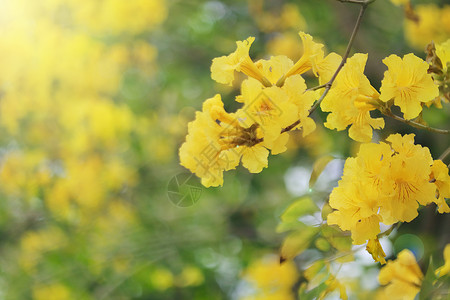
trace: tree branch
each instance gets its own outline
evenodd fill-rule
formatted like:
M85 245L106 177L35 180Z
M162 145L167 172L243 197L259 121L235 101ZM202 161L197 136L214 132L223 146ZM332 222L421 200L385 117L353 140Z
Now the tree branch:
M402 122L418 129L422 129L431 132L442 134L450 134L450 130L440 129L435 128L419 123L409 120L407 120L403 118L392 113L390 109L384 109L386 110L381 110L381 111L384 115L392 118L398 121Z

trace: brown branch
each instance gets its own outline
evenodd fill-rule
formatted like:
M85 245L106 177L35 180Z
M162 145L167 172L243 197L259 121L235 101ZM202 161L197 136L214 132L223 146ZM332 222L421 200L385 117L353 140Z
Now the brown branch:
M363 1L357 3L361 4L361 8L355 25L348 44L345 52L341 62L330 80L325 84L309 89L307 90L316 90L325 87L325 90L321 96L309 111L309 116L315 111L329 91L338 74L342 68L344 66L349 55L355 38L361 23L363 16L368 4L374 1ZM291 130L300 124L300 120L298 120L282 130L281 133L283 133Z
M352 33L345 52L341 62L330 80L325 84L314 87L306 90L308 91L326 88L321 96L311 108L308 115L309 116L314 112L328 93L331 87L337 76L345 64L350 52L357 33L361 24L364 14L369 4L376 0L363 0L359 1L355 0L337 0L343 2L356 3L361 5L360 11ZM281 133L287 132L295 128L302 121L298 120L286 127L281 130ZM264 138L260 138L255 142L258 143L263 142Z
M440 156L438 159L439 160L444 161L447 156L450 155L450 147L448 147Z
M389 110L391 109L383 109L385 110L381 110L381 111L384 115L392 118L395 120L402 122L411 126L415 128L420 129L426 130L430 132L442 134L450 134L450 130L433 128L426 125L409 120L407 120L401 117L394 114Z

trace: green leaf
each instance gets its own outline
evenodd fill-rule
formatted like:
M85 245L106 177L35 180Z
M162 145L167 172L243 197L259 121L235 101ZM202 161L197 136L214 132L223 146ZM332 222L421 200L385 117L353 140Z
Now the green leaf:
M312 188L316 182L318 178L330 161L331 161L335 159L334 157L330 155L327 155L320 158L314 163L312 172L309 183L309 187Z
M329 204L327 201L322 208L321 214L322 220L327 220L327 216L333 211L333 209Z
M340 251L343 252L351 251L352 244L352 240L350 235L347 234L341 230L337 227L324 224L321 227L322 234L325 239L335 248Z
M304 271L304 275L307 280L310 281L314 278L320 273L322 274L320 275L327 274L328 274L328 271L325 265L325 263L323 259L321 259L316 261ZM321 276L321 281L325 281L323 279L323 276Z
M325 239L321 237L317 239L316 238L315 244L316 248L321 251L326 252L330 250L331 246L329 242Z
M315 212L319 211L319 209L312 199L308 196L304 196L297 200L293 203L285 210L281 216L281 222L277 228L277 232L282 232L295 229L298 230L303 229L307 226L298 220L300 217L313 214Z
M427 271L425 276L422 282L420 294L419 292L419 300L423 300L430 299L432 298L430 298L435 290L433 284L436 280L437 278L435 274L435 269L432 258L431 256L430 259Z
M325 282L323 282L319 284L319 285L308 291L306 289L300 290L299 297L299 299L306 300L312 300L319 299L319 297L323 292L327 290L328 286Z
M309 226L297 220L294 221L287 222L283 222L279 223L276 229L276 231L279 233L294 230L301 230Z
M290 260L301 253L308 248L311 243L314 236L321 228L308 226L303 229L304 230L295 231L289 234L285 239L282 244L281 249L280 261L282 262L286 260Z

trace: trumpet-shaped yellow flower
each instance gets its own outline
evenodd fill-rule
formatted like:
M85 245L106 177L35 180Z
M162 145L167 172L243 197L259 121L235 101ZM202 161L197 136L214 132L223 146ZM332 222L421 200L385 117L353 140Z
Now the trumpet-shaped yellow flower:
M232 85L232 83L235 77L235 71L241 72L260 81L265 85L269 86L271 85L252 60L249 55L249 49L255 38L250 36L246 41L236 41L237 47L236 51L227 56L225 56L214 58L211 67L211 75L212 79L220 83Z
M331 129L344 130L350 125L349 136L356 141L364 142L368 142L372 140L373 129L379 129L384 127L384 120L381 118L372 118L369 111L377 109L374 105L375 101L379 96L378 92L372 87L368 79L363 73L367 59L367 54L360 54L358 53L349 59L337 77L333 86L328 94L321 103L321 107L323 111L331 112L328 116L325 126Z
M386 102L392 99L394 100L394 104L400 107L405 119L412 119L417 117L422 110L422 103L430 101L437 97L439 93L438 87L434 82L431 76L427 71L429 66L426 62L411 53L406 55L402 59L395 55L391 55L382 61L388 68L384 75L382 82L380 100Z
M382 292L382 299L403 300L414 299L420 290L420 288L424 276L418 265L412 252L407 249L400 252L396 260L387 262L386 266L381 269L379 275L379 282L383 285L387 285Z
M318 62L322 60L324 55L324 51L322 49L324 45L319 43L314 42L312 36L303 32L298 32L302 40L303 46L303 55L295 64L285 75L286 78L292 75L298 74L302 74L311 69L313 69L314 73L317 74L317 66Z
M450 244L447 244L444 249L443 255L444 257L444 265L438 268L437 268L435 272L438 277L441 277L450 273Z

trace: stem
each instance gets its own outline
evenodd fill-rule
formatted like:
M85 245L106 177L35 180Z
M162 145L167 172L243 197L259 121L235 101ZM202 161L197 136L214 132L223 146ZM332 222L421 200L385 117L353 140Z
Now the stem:
M328 83L324 84L310 88L306 89L306 91L313 91L326 87Z
M394 224L389 228L389 229L383 232L378 234L377 237L379 239L390 234L393 230L399 227L402 223L403 222L398 222Z
M450 154L450 147L448 147L440 156L438 159L439 160L444 161L446 157Z
M432 132L442 134L450 134L450 130L440 129L435 128L419 123L409 120L407 120L401 117L394 114L389 110L391 109L386 109L381 111L383 114L396 120L402 122L418 129L423 129Z
M376 0L363 0L359 1L355 0L337 0L343 2L356 3L361 5L360 11L352 33L345 52L341 62L332 77L327 83L308 89L310 91L315 90L326 87L323 93L321 96L311 108L308 115L309 116L315 111L329 91L338 74L342 68L344 66L349 55L354 41L357 33L361 24L363 16L369 4ZM281 130L281 133L287 132L295 128L302 121L298 120L286 127ZM264 138L257 139L257 143L262 142Z
M308 90L315 90L324 87L326 88L321 96L312 107L309 111L309 116L314 112L328 93L331 87L337 76L345 64L350 52L357 33L359 29L364 14L367 7L369 3L374 1L357 1L351 3L360 3L361 7L357 20L352 33L345 52L341 62L329 82L325 84L315 87ZM299 120L287 127L282 130L282 133L290 130L297 126L300 122Z
M375 1L376 0L336 0L343 3L349 3L363 5L367 5Z

